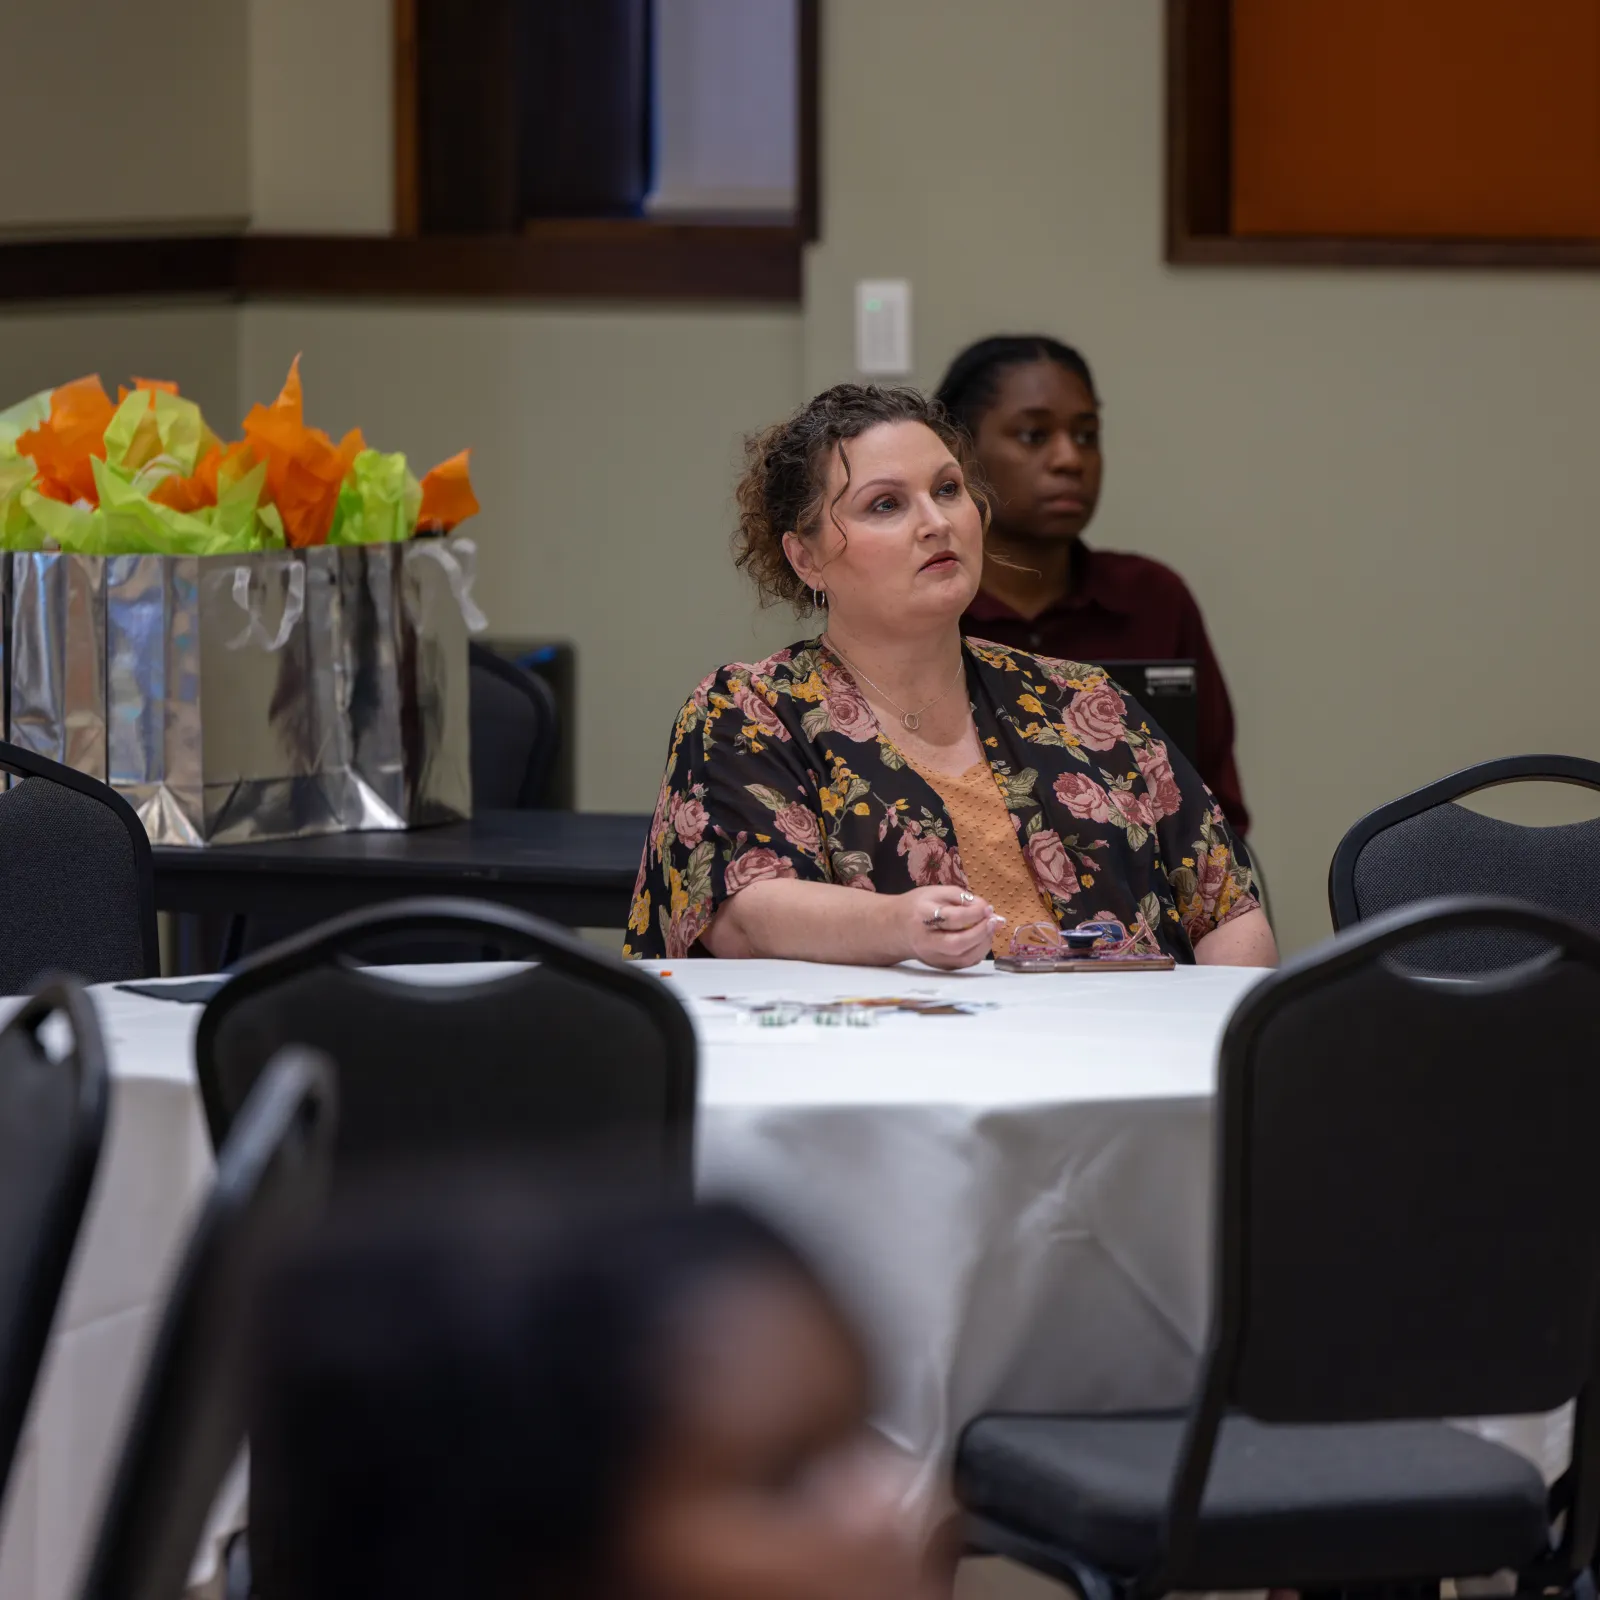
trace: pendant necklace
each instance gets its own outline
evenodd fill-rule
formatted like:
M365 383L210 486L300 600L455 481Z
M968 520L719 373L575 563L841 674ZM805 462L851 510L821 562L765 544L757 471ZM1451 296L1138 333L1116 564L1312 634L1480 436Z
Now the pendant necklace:
M908 710L900 705L885 691L849 660L830 639L825 639L826 647L841 660L851 673L872 688L898 713L905 728L913 732L919 729L922 715L950 694L964 675L964 658L958 662L958 671L955 679L942 691L916 710Z

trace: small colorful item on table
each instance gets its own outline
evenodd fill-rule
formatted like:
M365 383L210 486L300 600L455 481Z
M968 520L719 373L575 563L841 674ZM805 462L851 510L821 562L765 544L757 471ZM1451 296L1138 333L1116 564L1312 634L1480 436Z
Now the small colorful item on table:
M871 1027L886 1015L896 1014L921 1016L968 1016L995 1009L995 1002L942 999L938 997L872 996L844 998L826 1001L746 1000L730 995L705 996L709 1003L728 1005L742 1021L766 1027L788 1027L808 1018L817 1026Z

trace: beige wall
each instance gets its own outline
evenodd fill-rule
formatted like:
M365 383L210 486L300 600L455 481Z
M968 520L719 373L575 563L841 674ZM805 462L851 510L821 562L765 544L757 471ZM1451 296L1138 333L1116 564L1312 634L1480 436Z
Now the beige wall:
M301 350L309 419L335 432L359 424L376 447L405 450L418 470L470 443L482 515L468 526L480 547L478 596L496 633L572 639L580 651L579 803L587 809L648 809L655 804L672 718L699 678L719 664L787 641L795 625L787 614L757 614L727 555L733 473L742 430L793 405L799 390L799 326L793 311L576 310L547 308L409 309L342 306L250 306L242 313L241 403L274 394L293 355Z
M246 0L139 0L138 4L88 0L13 0L4 8L4 93L0 97L0 229L27 233L202 230L241 225L249 208L246 139Z
M249 188L251 229L276 232L387 233L392 226L393 148L392 0L249 0Z
M47 4L12 6L7 17L5 95L0 100L0 229L26 233L218 230L242 227L288 232L388 232L393 222L392 0L142 0L136 5L93 0L48 0Z
M82 375L97 372L114 398L117 384L136 376L175 380L221 428L238 422L237 310L228 305L124 305L85 308L0 307L0 407Z
M1593 621L1600 578L1593 467L1600 430L1600 282L1581 274L1180 269L1161 262L1162 32L1158 0L831 0L825 33L824 242L810 259L804 369L808 389L850 374L854 278L905 275L915 283L918 379L931 384L960 343L990 331L1043 328L1083 344L1107 400L1108 491L1093 537L1172 561L1196 589L1228 675L1241 724L1240 760L1285 944L1298 948L1326 931L1325 867L1344 826L1378 802L1481 757L1546 748L1600 756Z

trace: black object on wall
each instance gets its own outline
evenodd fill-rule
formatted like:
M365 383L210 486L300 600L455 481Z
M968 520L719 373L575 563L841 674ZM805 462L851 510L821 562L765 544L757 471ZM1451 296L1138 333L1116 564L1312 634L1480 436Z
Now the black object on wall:
M651 184L651 4L646 0L524 0L516 7L514 44L519 213L522 218L637 216Z
M517 187L518 160L513 49L517 0L419 0L416 8L417 204L419 228L425 234L510 233L518 228Z
M652 179L651 0L416 0L417 218L422 234L517 233L530 219L598 218L638 216Z

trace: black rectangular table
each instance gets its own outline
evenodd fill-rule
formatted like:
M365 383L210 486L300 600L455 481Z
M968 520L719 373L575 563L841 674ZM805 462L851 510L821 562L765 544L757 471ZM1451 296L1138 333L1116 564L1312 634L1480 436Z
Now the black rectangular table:
M319 920L377 902L422 895L460 895L497 901L570 926L623 928L650 821L649 816L545 811L483 812L469 822L403 831L348 833L272 843L212 846L203 848L157 847L153 854L158 909L178 913L292 915Z

